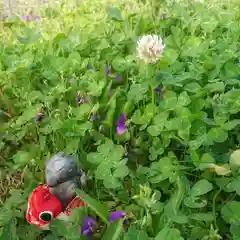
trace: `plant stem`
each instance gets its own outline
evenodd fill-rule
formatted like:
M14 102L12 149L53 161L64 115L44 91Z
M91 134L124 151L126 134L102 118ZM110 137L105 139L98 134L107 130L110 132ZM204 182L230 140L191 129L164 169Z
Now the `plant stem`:
M8 113L2 110L0 110L0 112L7 116L7 117L11 118L11 115Z
M155 105L155 92L153 87L151 88L152 98L152 105ZM153 110L155 114L154 107L153 109Z
M212 207L213 215L215 228L218 229L216 217L216 199L219 194L220 194L221 190L220 188L215 194L213 198L213 202Z

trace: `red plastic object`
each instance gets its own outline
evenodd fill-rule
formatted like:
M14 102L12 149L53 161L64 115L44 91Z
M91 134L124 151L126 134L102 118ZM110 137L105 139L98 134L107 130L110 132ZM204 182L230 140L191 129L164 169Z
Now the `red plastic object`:
M56 218L63 210L62 204L61 203L49 190L49 186L47 185L41 185L34 189L28 201L28 206L26 214L26 218L29 223L37 225L39 227L50 223L52 219ZM44 218L44 214L45 216L45 221Z
M67 206L64 212L67 216L70 216L71 214L72 209L83 207L85 207L88 205L82 201L77 195Z

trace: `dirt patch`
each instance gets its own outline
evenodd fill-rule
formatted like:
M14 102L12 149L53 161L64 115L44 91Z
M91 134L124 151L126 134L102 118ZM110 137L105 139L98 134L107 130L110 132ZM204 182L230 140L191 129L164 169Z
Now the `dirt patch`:
M19 189L23 187L23 181L24 173L22 172L8 173L10 174L6 173L0 172L0 204L1 206L10 195L10 190L15 189Z

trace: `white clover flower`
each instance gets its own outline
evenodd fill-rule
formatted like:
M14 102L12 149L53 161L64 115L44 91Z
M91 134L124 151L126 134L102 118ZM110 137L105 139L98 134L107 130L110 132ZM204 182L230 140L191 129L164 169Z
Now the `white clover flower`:
M162 57L165 46L163 43L162 38L156 35L148 35L140 38L137 43L137 57L142 60L146 63L155 63Z

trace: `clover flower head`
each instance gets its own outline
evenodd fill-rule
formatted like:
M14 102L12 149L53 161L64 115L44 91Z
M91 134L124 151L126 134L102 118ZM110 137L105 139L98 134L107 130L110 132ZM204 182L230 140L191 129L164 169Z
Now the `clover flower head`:
M147 35L140 38L137 43L137 57L141 60L142 60L146 63L155 63L162 57L164 50L165 46L163 43L163 42L162 38L156 35Z

